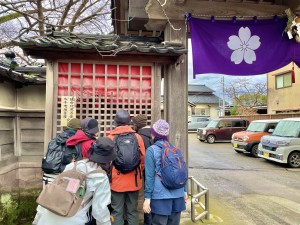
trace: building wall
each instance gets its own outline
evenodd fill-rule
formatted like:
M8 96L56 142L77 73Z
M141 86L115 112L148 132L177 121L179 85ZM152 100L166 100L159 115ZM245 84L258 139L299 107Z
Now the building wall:
M195 111L195 115L202 115L198 113L197 112L197 108L199 112L199 109L205 109L206 112L210 112L209 113L204 115L210 116L213 119L219 118L219 105L213 104L208 104L210 105L204 104L196 104Z
M5 82L1 83L0 84L0 97L1 95L0 102L0 109L14 109L16 106L16 92L13 84Z
M21 109L29 110L40 111L44 111L45 109L45 96L46 92L45 85L34 85L30 86L26 86L22 88L17 89L17 94L18 98L17 99L17 103L18 109L23 110Z
M0 84L0 162L0 191L8 191L19 188L30 188L40 186L42 185L42 181L41 160L43 156L44 134L45 117L44 113L45 103L45 85L35 85L27 86L22 88L16 89L12 83L5 82Z
M267 91L268 97L267 103L268 107L268 114L287 113L296 113L300 112L300 98L297 96L300 96L300 70L295 64L295 83L292 83L292 86L278 89L276 89L276 76L291 70L292 69L292 65L290 64L278 70L268 73L267 78L267 83L268 87Z

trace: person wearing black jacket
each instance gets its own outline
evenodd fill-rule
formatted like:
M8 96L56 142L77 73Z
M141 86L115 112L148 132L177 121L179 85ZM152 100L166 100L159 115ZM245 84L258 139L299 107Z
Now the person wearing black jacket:
M64 127L64 130L53 139L49 142L48 147L48 151L50 148L55 149L61 146L65 146L67 139L75 135L76 131L81 129L81 120L76 118L71 118L73 119L69 120L66 127ZM43 176L43 186L47 184L52 182L57 176L59 174L55 173L46 171L47 170L43 167L49 168L49 166L54 165L55 165L55 163L53 164L46 163L47 161L46 159L44 163L44 161L42 162ZM43 158L45 159L47 155Z
M147 150L147 148L153 144L153 141L151 137L151 130L150 126L147 126L147 116L142 114L140 114L132 118L132 122L133 128L142 138L145 146L146 152ZM144 213L144 225L151 225L152 218L151 220L151 214ZM145 180L145 171L143 171L143 176Z

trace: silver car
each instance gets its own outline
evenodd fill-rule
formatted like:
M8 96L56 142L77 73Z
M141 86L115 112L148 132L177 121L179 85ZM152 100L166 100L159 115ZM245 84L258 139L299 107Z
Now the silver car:
M300 168L300 118L287 118L281 120L276 127L272 134L272 135L263 136L260 143L258 147L258 156L264 158L268 160L287 164L293 168Z
M190 116L188 119L188 131L197 131L198 128L202 128L206 127L209 122L210 122L210 118L206 116Z

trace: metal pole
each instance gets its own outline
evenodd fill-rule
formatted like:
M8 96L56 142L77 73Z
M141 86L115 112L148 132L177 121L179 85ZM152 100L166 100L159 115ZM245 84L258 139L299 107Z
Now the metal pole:
M224 74L222 77L222 116L225 116L225 101L224 97L225 93L224 86Z

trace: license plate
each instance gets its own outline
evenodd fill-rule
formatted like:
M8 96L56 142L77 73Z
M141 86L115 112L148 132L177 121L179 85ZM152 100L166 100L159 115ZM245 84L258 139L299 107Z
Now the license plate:
M269 153L264 152L263 155L265 157L269 157Z
M238 144L237 143L233 143L233 147L238 147Z
M197 138L200 139L200 135L198 135Z

